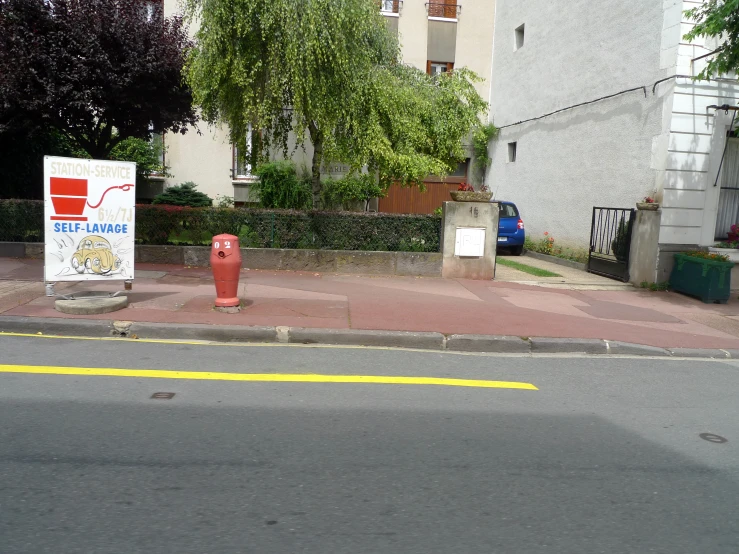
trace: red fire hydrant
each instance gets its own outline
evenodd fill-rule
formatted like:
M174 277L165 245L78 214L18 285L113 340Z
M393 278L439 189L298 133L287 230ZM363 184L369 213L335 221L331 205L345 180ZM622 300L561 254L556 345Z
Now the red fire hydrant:
M238 296L238 285L242 259L237 236L222 234L213 237L212 248L210 260L216 286L217 298L215 302L215 307L233 307L241 305Z

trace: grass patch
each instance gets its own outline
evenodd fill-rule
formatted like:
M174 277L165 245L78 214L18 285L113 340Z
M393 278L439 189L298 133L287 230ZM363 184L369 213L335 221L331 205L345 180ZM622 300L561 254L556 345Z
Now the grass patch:
M506 258L498 257L497 259L497 263L510 268L540 277L561 277L561 275L553 272L528 265L510 260Z
M657 283L651 283L644 281L640 283L640 287L644 289L648 289L652 291L668 291L670 286L669 282Z

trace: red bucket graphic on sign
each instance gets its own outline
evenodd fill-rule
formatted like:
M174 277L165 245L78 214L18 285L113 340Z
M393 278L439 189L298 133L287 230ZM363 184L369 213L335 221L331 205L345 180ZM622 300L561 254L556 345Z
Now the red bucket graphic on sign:
M56 215L50 217L51 220L74 221L87 221L87 217L82 215L86 206L96 210L102 204L108 192L118 189L126 192L134 188L134 184L127 184L109 187L105 190L97 203L93 205L88 202L88 180L82 179L50 177L50 192L52 202Z
M50 179L50 192L52 202L56 215L50 217L51 220L74 221L87 221L87 217L83 216L84 209L87 202L88 186L88 181L85 179L79 179L52 177Z

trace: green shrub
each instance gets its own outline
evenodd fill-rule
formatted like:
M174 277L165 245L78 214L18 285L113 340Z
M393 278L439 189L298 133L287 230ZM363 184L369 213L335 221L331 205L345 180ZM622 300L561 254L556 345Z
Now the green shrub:
M337 180L329 179L323 183L323 198L324 207L331 209L342 208L346 210L350 209L356 204L361 203L363 211L367 211L370 199L378 197L384 197L386 192L376 181L374 177L368 174L353 173Z
M277 161L260 164L253 173L260 179L253 185L259 197L261 206L265 208L278 209L292 209L301 210L310 208L312 204L312 191L309 177L298 177L294 163L290 161Z
M254 232L247 224L242 225L238 234L239 242L240 247L262 247L263 245L257 233Z
M144 244L161 245L171 244L170 237L182 235L183 229L183 220L187 219L191 208L187 208L171 206L137 205L135 217L135 237L136 241Z
M44 242L44 202L40 200L21 200L11 199L9 200L0 200L0 241L21 242Z
M182 184L168 188L161 194L157 196L152 200L152 204L157 205L161 204L165 205L185 207L212 207L212 201L210 197L203 193L197 190L197 185L192 182L187 182Z
M485 174L491 160L488 154L488 149L490 141L498 136L499 130L492 122L485 124L478 124L474 129L472 133L472 139L474 166L474 173L475 181L481 185L481 190L486 191L487 187L485 183Z
M646 289L657 292L658 291L668 291L670 286L669 282L664 282L660 283L644 281L640 283L640 287Z
M219 208L233 208L235 203L234 196L217 195L214 205Z
M628 255L630 245L629 244L628 224L624 218L622 218L619 223L616 235L611 245L613 253L617 260L621 261L625 261Z
M413 215L281 210L200 208L186 208L167 206L139 206L137 213L136 230L137 241L149 244L207 244L211 236L226 232L240 237L240 243L246 247L279 248L302 248L321 249L438 252L440 248L440 237L441 227L439 218L432 216Z
M196 208L166 205L136 205L135 235L137 243L155 245L208 245L213 235L225 233L239 236L241 244L246 247L278 248L308 248L313 249L440 252L441 220L433 215L416 215L311 211L216 208ZM27 200L0 200L0 241L43 242L44 201Z
M146 181L151 175L156 174L163 176L169 176L167 169L161 162L161 156L163 148L161 137L157 137L151 141L130 137L125 139L113 148L109 156L111 160L127 161L136 163L136 184L137 186Z

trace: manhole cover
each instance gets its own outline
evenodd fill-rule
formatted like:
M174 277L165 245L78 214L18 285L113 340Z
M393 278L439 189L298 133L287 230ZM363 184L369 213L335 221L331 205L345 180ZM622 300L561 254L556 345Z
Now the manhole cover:
M728 439L718 435L710 433L701 433L699 436L700 438L709 442L720 444L728 442Z
M154 392L156 393L152 394L151 399L172 399L175 395L175 393L171 392Z

